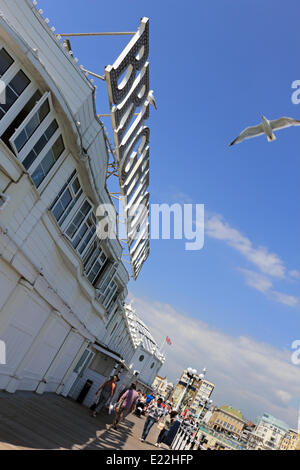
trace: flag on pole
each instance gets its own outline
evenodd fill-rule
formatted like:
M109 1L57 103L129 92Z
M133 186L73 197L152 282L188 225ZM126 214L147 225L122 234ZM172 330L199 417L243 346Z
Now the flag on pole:
M169 337L167 335L166 340L167 344L171 345L172 343Z

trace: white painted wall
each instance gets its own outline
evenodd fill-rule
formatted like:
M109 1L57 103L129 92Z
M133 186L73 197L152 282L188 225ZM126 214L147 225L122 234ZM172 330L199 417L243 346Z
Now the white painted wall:
M66 147L38 191L24 167L12 152L0 140L0 189L10 196L10 202L0 216L0 339L6 342L7 350L7 364L0 366L0 388L12 393L18 390L34 390L40 393L51 391L60 393L86 345L104 337L106 333L107 311L97 299L95 290L84 275L82 261L61 231L49 208L70 175L76 169L80 178L83 190L96 208L99 201L110 201L105 186L107 155L102 125L95 115L94 102L94 88L75 63L62 47L29 0L0 0L0 46L4 45L31 80L29 91L38 88L43 92L50 90L58 124ZM0 123L0 136L5 129L4 121L9 124L26 103L21 96ZM107 249L115 260L119 259L122 249L119 240L107 242ZM129 277L121 262L117 272L119 283L126 293L126 287ZM83 147L87 153L85 163L82 157Z

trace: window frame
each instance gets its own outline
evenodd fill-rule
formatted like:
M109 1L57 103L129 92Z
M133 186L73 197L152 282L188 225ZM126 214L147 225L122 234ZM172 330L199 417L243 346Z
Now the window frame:
M114 279L116 275L118 267L118 263L116 261L111 263L111 266L109 266L105 276L97 286L95 286L98 292L98 298L101 302L104 306L104 304L106 297L107 290L109 286ZM107 280L111 275L111 277L109 281L105 287L103 291L102 292L103 286L102 288L103 285Z
M118 288L116 292L111 299L106 308L109 315L111 315L120 298L121 295L121 291L119 285ZM116 293L117 295L115 301L113 301Z
M1 125L5 129L3 133L4 133L6 129L7 129L17 116L22 109L38 89L38 88L35 84L31 82L28 86L15 102L10 108L0 121Z
M8 128L26 104L34 95L39 89L38 84L33 76L15 56L15 52L3 41L0 41L0 48L4 48L14 61L4 74L2 75L1 79L7 86L20 70L29 78L29 84L23 91L5 114L0 120L1 125L4 134ZM40 132L39 136L33 146L28 149L26 156L20 154L15 155L18 161L22 162L35 144L43 132L41 128L50 115L57 120L58 126L57 133L59 131L65 146L66 140L59 121L53 108L52 101L50 103L50 112L38 127L29 140L21 150L25 153L27 144ZM67 151L66 147L62 153L38 186L38 188L33 181L33 184L41 194L55 173L60 162L62 162L66 155ZM50 144L48 148L44 150L39 159L36 163L35 167L31 166L30 171L26 170L28 174L33 173L44 157L49 150ZM55 143L54 140L59 135L54 135L51 147ZM27 117L24 120L25 123Z
M23 151L31 142L34 138L35 135L39 129L52 112L53 114L53 107L51 93L48 91L43 94L42 96L25 119L15 131L9 140L10 144L19 160L23 161L25 157L22 154L26 153L26 157L28 153L24 152ZM35 114L36 114L45 102L48 99L50 109L49 113L45 117L32 134L20 150L18 151L15 144L15 141ZM36 144L33 144L32 146L32 147Z
M72 243L79 231L82 226L93 211L94 207L91 201L87 198L85 194L83 193L82 203L80 203L80 205L75 204L75 206L73 209L77 206L76 211L73 217L69 220L67 225L65 226L63 230L64 234L78 255L81 256L78 252L76 248L74 248ZM67 231L73 221L73 220L77 215L83 206L86 201L90 206L91 206L89 210L80 224L77 228L72 237L72 239L67 233ZM78 204L81 199L79 197Z
M59 124L54 113L50 112L43 121L36 131L31 137L21 150L17 157L22 164L39 140L45 133L51 124L55 120L57 123L58 127L53 134L44 147L32 163L26 170L29 174L34 173L38 165L40 164L44 157L53 145L58 137L62 135Z
M109 307L110 302L117 291L118 289L118 285L116 281L115 280L115 276L114 276L107 286L105 293L105 297L102 302L104 307L107 308ZM109 289L112 283L113 284L114 284L112 289L111 290Z
M84 194L80 177L76 169L75 169L52 203L49 210L59 226L61 231L64 235L71 246L76 253L81 259L83 266L83 271L86 278L91 285L96 289L98 289L96 282L100 283L100 285L111 275L113 266L118 263L112 262L105 248L97 236L96 225L97 227L97 222L95 214L94 205L90 199ZM66 190L72 191L73 200L76 195L72 187L73 184L76 179L78 179L81 193L77 201L61 224L59 222L64 213L64 211L58 220L56 218L53 212L55 207ZM80 254L79 249L88 231L86 231L84 235L76 247L73 244L74 240L89 217L95 218L95 231L82 252ZM81 209L86 201L90 206L90 208L71 238L67 233L67 231ZM97 262L101 265L92 282L88 277ZM99 279L98 278L102 270L109 261L111 263L104 270ZM107 294L107 290L113 278L112 278L106 287L105 294ZM95 258L94 254L96 250L100 250L98 254ZM96 244L90 254L89 253L93 244ZM102 262L101 258L104 254L105 259ZM117 265L113 274L114 277L117 269ZM102 280L102 274L105 276ZM116 294L114 290L113 295ZM68 206L64 209L67 210Z
M81 257L84 257L84 255L90 246L95 240L96 234L96 221L93 220L93 218L96 218L93 209L93 207L88 216L83 223L83 224L88 222L87 221L91 216L91 222L90 226L87 230L82 237L82 238L75 249ZM86 245L80 253L79 250L85 240L86 236L93 231L94 229L94 231Z
M17 61L13 58L13 54L11 54L7 47L2 44L4 43L1 43L0 46L0 50L1 52L3 48L7 54L11 57L13 61L4 73L3 75L0 75L1 80L2 78L15 63Z
M57 196L52 203L50 207L50 210L53 216L61 229L70 215L76 207L79 202L84 194L83 191L82 186L79 175L75 169L69 177L67 181L60 191ZM71 191L72 200L70 202L67 206L64 211L58 220L54 214L54 209L64 194L67 190ZM70 205L75 200L77 196L78 198L77 200L66 216L61 223L60 220L68 209ZM76 194L75 193L72 187L77 178L79 182L80 188Z
M73 207L70 212L65 219L60 227L62 232L65 233L69 225L83 203L87 198L83 190L82 191L82 192L76 203Z
M1 126L5 131L18 114L28 101L34 94L39 88L35 83L30 74L27 70L25 72L23 65L17 61L6 46L3 46L7 51L14 59L14 62L0 79L5 83L6 87L16 75L21 71L27 76L30 82L27 86L0 120ZM0 42L0 48L2 45Z
M29 173L34 185L39 192L42 192L44 188L48 183L53 176L56 171L56 163L60 161L61 157L63 159L66 155L66 148L64 143L64 139L60 131L59 127L52 136L43 150L35 160L36 163L34 171ZM47 154L51 151L58 140L62 140L63 148L61 152L50 167L48 171L38 185L35 184L33 177L34 174L38 168L44 160Z
M87 266L85 266L84 273L87 279L93 286L97 279L101 271L107 262L108 262L109 258L101 245L99 238L97 246L94 251L100 249L101 251L94 259L91 264L90 262L93 255L93 251L89 258L89 260L87 264L88 266L88 270L87 268L86 270ZM93 269L98 261L100 265L101 264L100 268L94 278L92 282L89 278L89 277ZM83 257L86 252L87 252L91 245L96 240L92 240L91 244L90 245L86 247L85 253L83 253ZM103 262L100 260L102 255L106 256Z

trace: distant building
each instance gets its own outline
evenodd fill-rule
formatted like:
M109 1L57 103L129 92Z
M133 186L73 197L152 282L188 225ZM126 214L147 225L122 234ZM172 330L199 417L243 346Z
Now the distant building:
M233 435L240 438L244 429L247 424L246 420L243 416L240 410L236 410L230 406L224 406L215 409L211 418L208 424L214 429L221 432L225 432L228 434Z
M181 402L180 408L188 407L192 414L199 415L202 411L204 415L206 410L206 405L205 400L208 400L211 396L214 389L215 385L205 379L201 379L199 374L195 374L192 380L190 380L187 374L187 370L184 370L181 375L179 380L175 387L171 397L175 407Z
M254 430L255 426L255 424L250 421L247 421L243 429L239 439L242 442L247 445L247 444L249 440L250 436Z
M169 399L174 387L172 382L168 382L168 381L166 377L162 377L158 375L157 375L154 380L152 385L153 391L165 400Z
M289 430L285 435L281 441L280 450L300 450L300 434L296 431L292 429L289 429Z
M203 378L200 382L198 390L190 406L193 413L199 417L203 417L206 412L207 408L207 402L204 400L209 400L213 392L215 385Z
M159 351L157 345L148 328L135 311L130 305L125 305L123 309L119 309L111 317L107 325L107 332L104 338L105 342L110 350L115 352L119 357L118 365L110 374L117 374L120 380L117 384L116 397L123 390L129 387L133 381L137 383L137 388L145 392L152 391L152 386L153 380L159 371L165 361L165 357ZM103 366L103 359L95 358L89 367L86 369L70 392L71 397L76 399L80 391L87 380L91 380L93 384L84 402L88 407L93 401L95 392L103 382L107 374Z
M213 411L211 410L207 410L205 414L203 418L202 417L202 422L207 425L209 425L209 422L213 414Z
M282 421L266 413L256 419L256 425L254 431L250 434L247 447L250 450L279 450L281 446L282 441L286 435L289 429L288 425Z

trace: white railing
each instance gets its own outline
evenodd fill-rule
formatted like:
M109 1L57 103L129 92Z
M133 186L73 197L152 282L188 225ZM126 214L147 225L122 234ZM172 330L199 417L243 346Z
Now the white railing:
M187 426L183 424L181 424L173 440L171 447L174 450L201 450L203 449L200 443L197 439L197 433L195 428L191 426Z

